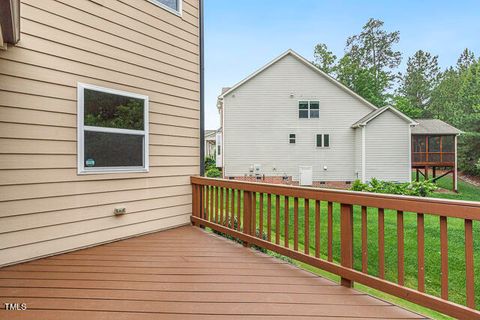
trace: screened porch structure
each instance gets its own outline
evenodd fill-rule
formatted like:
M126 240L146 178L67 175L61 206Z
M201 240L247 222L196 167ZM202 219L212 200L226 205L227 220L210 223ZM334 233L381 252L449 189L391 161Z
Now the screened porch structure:
M423 175L425 179L429 179L429 172L431 168L433 181L452 173L453 185L454 191L457 191L457 137L462 131L438 119L416 119L418 125L412 129L412 153L411 157L412 167L416 172L416 180L419 181L419 175ZM438 169L442 170L440 175L436 175Z

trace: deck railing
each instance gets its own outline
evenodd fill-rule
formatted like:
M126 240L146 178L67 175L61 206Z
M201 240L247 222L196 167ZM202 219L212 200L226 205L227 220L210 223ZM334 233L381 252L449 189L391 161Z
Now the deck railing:
M434 164L446 166L453 166L455 163L455 152L412 152L412 165L416 165L421 166Z
M340 276L342 286L352 287L356 282L460 319L480 319L480 312L475 309L474 254L473 222L480 220L480 203L436 199L386 195L246 182L198 177L192 177L192 224L207 227L242 241L247 246L254 245L294 259ZM463 261L465 266L465 286L466 306L449 301L448 219L461 219L464 225L464 256L452 257ZM425 217L431 222L432 217L438 217L439 234L433 236L440 239L440 247L428 250L440 250L441 270L441 295L437 297L426 293L425 278ZM392 256L395 252L385 252L385 217L390 218L390 214L396 217L396 259L395 281L386 279L385 253ZM372 215L375 219L378 251L375 272L369 271L369 252L368 238L372 233L367 231L372 225ZM405 255L416 255L417 265L415 275L418 280L417 288L407 287L405 283ZM405 238L406 229L404 222L408 217L409 226L413 216L416 223L416 250L412 253L410 246L406 251ZM361 243L356 245L361 252L360 261L354 268L354 215L361 228L355 231ZM299 222L299 216L303 212L303 224L302 230ZM322 219L328 225L321 228ZM320 246L325 243L326 236L326 250ZM299 240L306 244L299 246Z

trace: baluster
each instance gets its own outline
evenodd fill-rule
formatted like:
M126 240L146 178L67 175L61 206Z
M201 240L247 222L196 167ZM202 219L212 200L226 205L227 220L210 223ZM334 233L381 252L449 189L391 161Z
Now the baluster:
M232 188L231 193L231 212L230 221L231 226L229 227L234 230L235 230L235 189Z
M447 221L447 217L443 216L440 216L440 232L441 254L441 297L446 300L448 300L448 244Z
M251 212L251 225L250 234L254 236L256 236L256 197L257 193L255 192L250 192L251 196L251 205L252 209Z
M230 217L230 211L229 213L230 208L229 201L230 203L229 193L230 189L228 188L226 188L225 191L225 215L224 226L228 226L230 220L229 215Z
M367 273L368 273L368 231L367 233L368 227L368 219L367 208L364 206L361 207L362 229L362 272Z
M418 282L418 291L423 292L425 291L425 283L424 264L425 260L424 259L424 215L421 213L417 213L417 246L418 268L418 276L417 274Z
M294 197L294 250L297 251L298 251L298 232L299 234L298 225L298 198L296 197Z
M237 190L237 230L240 231L241 231L241 190Z
M309 207L309 201L308 199L304 199L304 215L305 213L304 222L304 253L308 255L309 255L310 240L309 239L309 227L310 229L309 220L309 216L310 212Z
M403 211L397 211L397 250L398 256L397 254L398 276L398 284L403 286L404 284L404 224Z
M211 186L210 191L210 205L209 220L212 221L213 221L214 217L214 188L215 187Z
M267 233L268 241L271 242L271 204L272 206L271 199L271 194L268 194L267 197L267 211L268 209L267 216Z
M385 256L384 235L384 209L379 207L378 212L378 259L379 277L382 279L386 278L385 277Z
M333 236L333 206L332 202L328 202L328 227L327 225L328 237L328 261L332 262L333 260L333 252L332 248Z
M220 221L218 223L222 225L224 224L224 188L222 187L219 188L220 196L220 200L219 198L220 204Z
M290 197L286 196L284 198L284 220L285 218L284 225L284 237L285 237L284 241L284 245L287 249L289 246L289 198Z
M259 214L259 236L262 240L263 238L263 222L264 216L263 218L264 204L264 197L263 193L260 193L259 206L260 207Z
M320 216L321 204L319 200L316 200L315 203L315 257L320 258L320 242L321 244L320 237Z
M200 218L205 219L205 202L206 204L205 197L205 186L200 186Z
M215 221L213 222L218 223L219 212L219 191L220 187L215 187Z
M206 220L210 221L210 213L211 215L210 206L210 186L205 186L206 191L205 194L205 209L206 217L205 215Z
M278 246L280 243L280 196L278 195L276 195L276 223L275 227L276 237L275 242Z
M466 219L465 222L465 250L466 272L466 300L468 308L475 308L475 299L474 276L474 261L473 248L474 250L473 243L473 225L472 220Z

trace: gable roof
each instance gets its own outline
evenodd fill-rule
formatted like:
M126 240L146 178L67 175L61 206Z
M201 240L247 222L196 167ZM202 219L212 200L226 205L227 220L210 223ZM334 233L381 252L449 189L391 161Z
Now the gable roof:
M264 66L233 86L224 91L220 94L218 98L221 99L228 95L245 83L247 82L285 57L290 55L298 60L305 65L310 68L318 74L337 86L349 94L358 99L374 110L378 108L374 105L335 79L318 68L309 61L291 49L290 49L271 61Z
M412 129L412 134L452 134L457 135L463 133L462 131L441 120L437 119L416 119L419 125Z
M352 128L356 128L367 125L367 123L374 119L380 115L388 110L394 113L407 122L412 126L417 125L417 122L416 122L401 112L394 108L390 106L386 106L386 107L379 108L373 111L362 118L352 125Z

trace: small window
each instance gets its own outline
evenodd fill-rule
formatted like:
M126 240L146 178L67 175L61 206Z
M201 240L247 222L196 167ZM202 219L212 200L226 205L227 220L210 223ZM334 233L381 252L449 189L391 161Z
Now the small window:
M324 147L326 147L325 148L330 146L330 141L329 134L317 134L316 137L316 146L321 148Z
M316 137L316 145L317 147L321 147L323 146L322 141L322 136L321 134L317 134Z
M219 144L217 147L217 154L220 155L221 155L221 147Z
M150 0L154 3L157 4L162 7L177 14L180 14L181 10L182 0Z
M291 144L295 144L296 142L296 134L290 134L289 137L289 143Z
M131 93L84 84L78 84L78 173L96 173L126 171L148 172L148 97Z
M299 118L306 118L304 119L311 118L319 118L319 101L299 101Z

